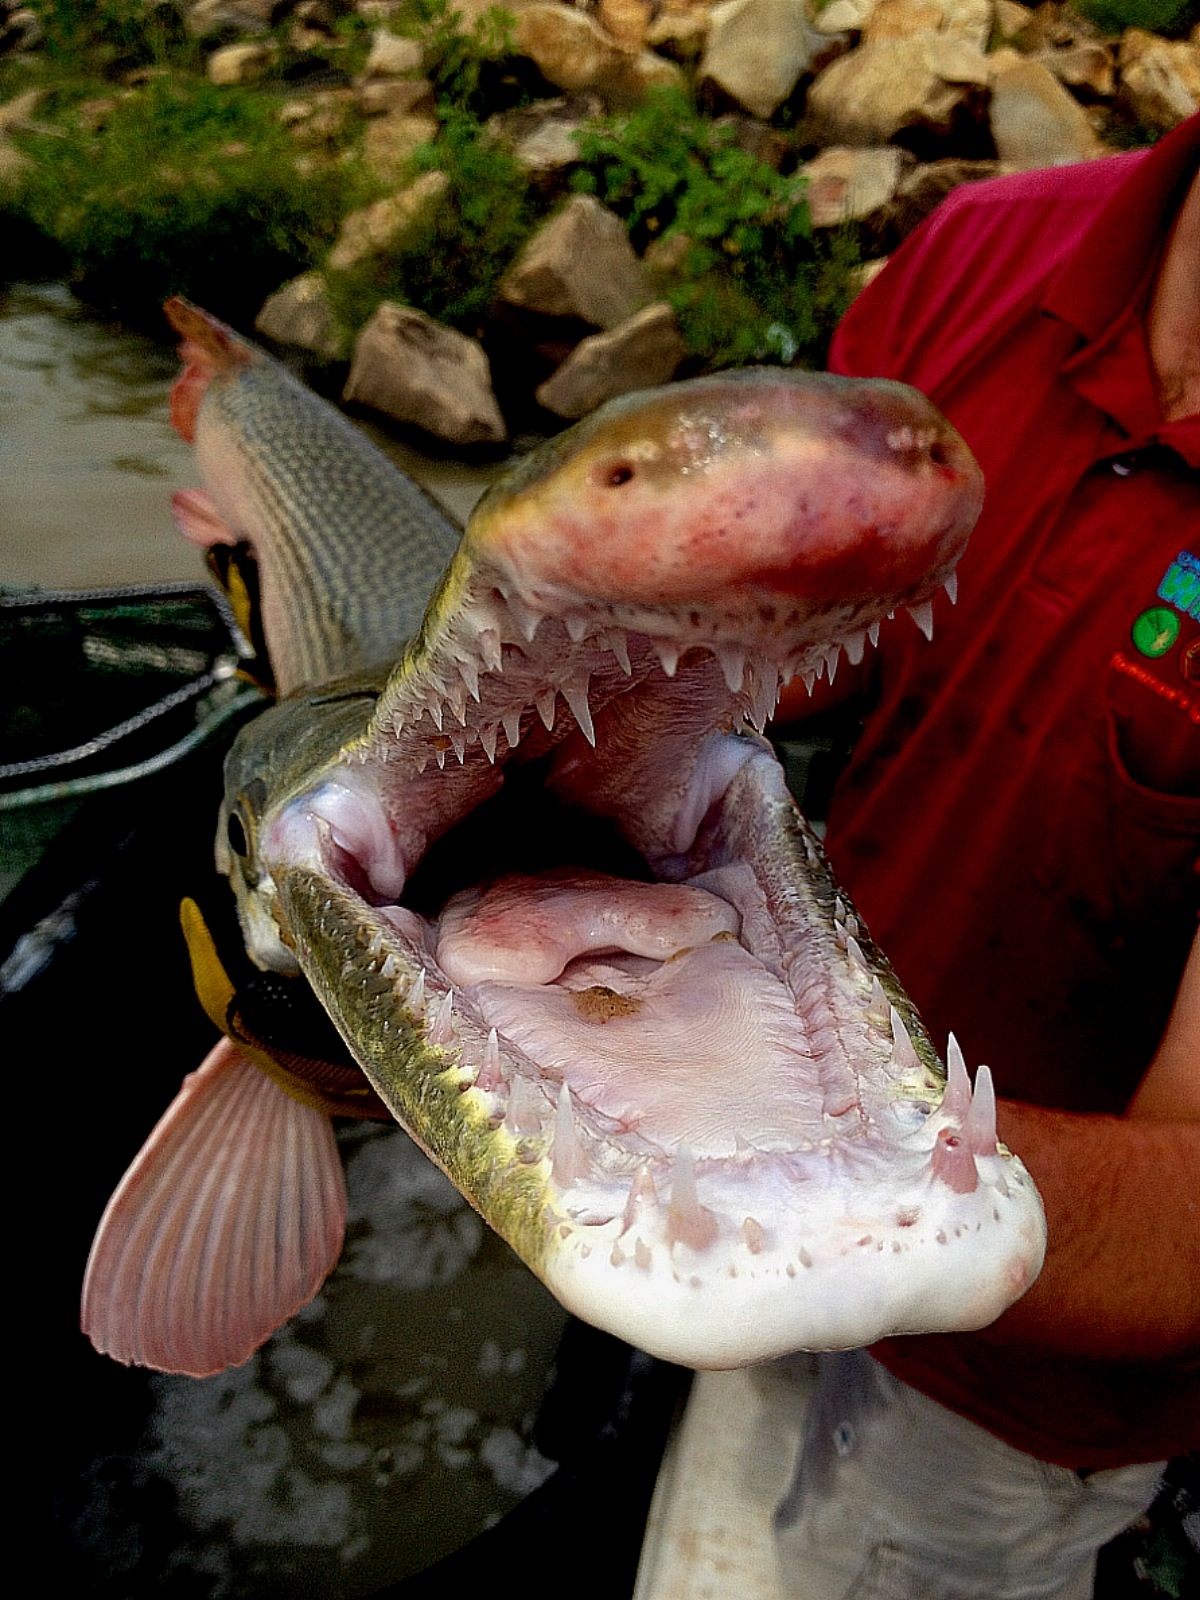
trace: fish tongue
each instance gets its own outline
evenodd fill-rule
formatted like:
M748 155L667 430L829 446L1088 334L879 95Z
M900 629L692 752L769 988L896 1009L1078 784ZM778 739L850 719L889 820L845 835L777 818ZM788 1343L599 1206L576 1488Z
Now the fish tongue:
M97 1349L122 1362L203 1377L242 1363L319 1288L341 1254L347 1203L340 1160L329 1117L292 1099L225 1038L187 1080L124 1176L101 1219L89 1259L82 1295L81 1326Z

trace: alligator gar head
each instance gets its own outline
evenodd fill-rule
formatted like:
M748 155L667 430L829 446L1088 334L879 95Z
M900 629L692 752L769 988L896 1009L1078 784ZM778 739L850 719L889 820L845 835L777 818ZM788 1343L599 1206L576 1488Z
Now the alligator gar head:
M382 1101L568 1308L662 1357L705 1368L746 1364L794 1349L858 1346L890 1333L983 1326L1033 1282L1045 1247L1041 1205L1023 1165L997 1142L990 1079L981 1068L974 1091L953 1044L948 1077L906 994L839 888L761 733L783 679L832 673L842 648L855 663L882 620L904 605L925 625L931 598L951 577L981 503L981 475L962 440L923 397L898 384L753 369L626 397L529 455L483 498L411 641L391 669L296 693L242 731L229 759L221 851L238 893L248 949L260 965L304 973ZM354 508L334 489L316 520L352 521Z

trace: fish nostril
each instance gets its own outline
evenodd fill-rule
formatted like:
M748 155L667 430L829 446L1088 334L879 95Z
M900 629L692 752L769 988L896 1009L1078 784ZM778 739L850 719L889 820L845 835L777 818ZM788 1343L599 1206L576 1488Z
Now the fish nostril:
M948 467L950 463L950 454L943 441L937 440L931 446L929 452L929 459L936 467Z
M597 469L596 478L601 486L615 488L620 487L632 480L634 476L634 467L626 460L613 463L605 464Z

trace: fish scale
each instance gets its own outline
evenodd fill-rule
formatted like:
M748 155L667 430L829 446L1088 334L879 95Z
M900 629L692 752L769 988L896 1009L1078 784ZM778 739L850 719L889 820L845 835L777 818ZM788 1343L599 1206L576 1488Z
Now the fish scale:
M441 508L357 429L274 363L264 369L248 363L212 380L206 401L205 435L198 448L206 472L221 482L240 481L240 493L226 495L236 514L234 532L253 526L263 577L263 602L278 687L283 694L304 683L319 683L391 659L419 626L427 597L459 542L461 530ZM336 519L322 513L333 502L340 509Z

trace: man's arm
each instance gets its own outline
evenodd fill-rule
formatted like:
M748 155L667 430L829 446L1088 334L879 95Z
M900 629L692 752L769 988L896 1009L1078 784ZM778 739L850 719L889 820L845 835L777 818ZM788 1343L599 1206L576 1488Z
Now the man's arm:
M1164 1039L1124 1117L1080 1115L1002 1101L998 1107L1000 1136L1025 1160L1044 1198L1050 1243L1043 1274L1027 1295L992 1325L974 1334L886 1340L877 1353L896 1374L1020 1446L1069 1464L1105 1464L1105 1451L1128 1449L1140 1414L1179 1398L1171 1423L1178 1431L1164 1444L1133 1445L1125 1460L1200 1445L1195 1388L1180 1381L1200 1365L1200 935L1196 937ZM1086 1441L1069 1441L1060 1450L1048 1411L1070 1416L1069 1397L1073 1385L1087 1402L1092 1451Z

